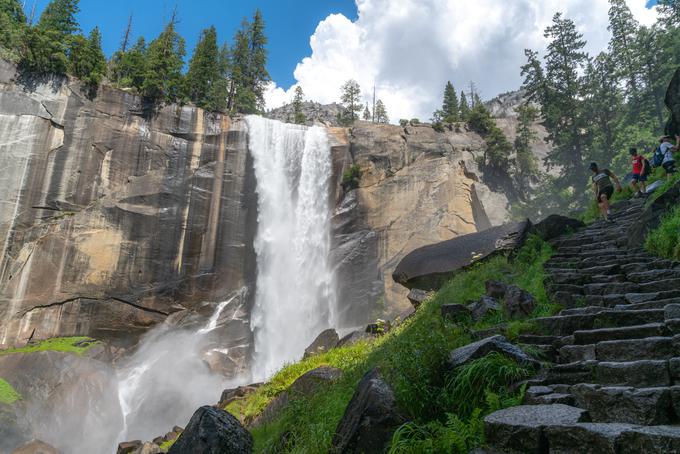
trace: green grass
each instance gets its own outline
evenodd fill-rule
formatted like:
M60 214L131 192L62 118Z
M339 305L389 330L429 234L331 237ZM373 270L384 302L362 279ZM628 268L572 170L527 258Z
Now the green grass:
M680 207L676 207L662 218L660 225L648 234L645 243L645 248L651 253L655 255L673 260L680 260Z
M173 446L179 437L179 436L176 438L163 442L160 446L161 451L165 453Z
M27 345L23 347L0 350L0 356L17 353L30 353L44 351L52 351L73 353L79 355L83 354L99 342L88 337L65 337L63 338L54 338L48 339ZM84 346L77 346L76 344L83 341L90 341L92 342Z
M310 396L294 396L287 407L271 424L252 429L256 452L281 452L310 453L328 452L334 432L361 377L376 366L394 391L398 406L418 427L434 424L474 425L469 409L460 405L465 399L479 405L490 392L500 395L499 402L509 403L504 389L509 382L502 377L514 379L525 375L510 365L495 358L486 359L467 372L467 379L456 378L446 365L450 351L471 342L471 330L507 321L500 312L473 326L443 320L439 311L443 304L462 303L479 298L484 292L484 280L495 279L517 285L532 293L538 301L537 314L553 313L555 307L549 303L543 284L545 277L542 264L552 255L552 248L533 235L514 257L496 256L459 274L421 306L414 316L380 338L337 349L286 366L267 383L245 399L230 403L226 409L243 421L252 421L278 393L286 389L301 375L321 365L326 365L343 369L343 376L333 384L322 388ZM475 394L459 399L464 385ZM520 320L509 325L522 328ZM486 413L491 408L484 404L482 412ZM489 375L490 381L485 381L483 375Z
M6 381L0 377L0 404L11 404L21 399L21 395Z

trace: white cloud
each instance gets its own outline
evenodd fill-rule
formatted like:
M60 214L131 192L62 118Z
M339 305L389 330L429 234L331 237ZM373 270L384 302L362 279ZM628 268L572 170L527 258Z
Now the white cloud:
M490 98L502 92L516 89L521 85L520 67L525 61L524 48L542 51L546 45L543 31L558 10L573 19L588 42L587 50L594 55L605 48L610 37L607 28L609 0L444 0L356 0L359 18L354 22L339 14L332 14L319 23L310 40L312 54L298 63L293 76L308 98L323 103L339 101L339 88L348 78L356 79L362 86L366 100L372 96L372 84L376 84L377 96L385 102L392 120L416 117L427 120L439 103L445 82L450 79L459 91L471 80L475 81L484 98ZM267 91L266 98L268 108L274 108L291 101L295 85L286 91L272 83ZM657 13L645 7L646 0L628 0L629 7L642 24L652 24Z

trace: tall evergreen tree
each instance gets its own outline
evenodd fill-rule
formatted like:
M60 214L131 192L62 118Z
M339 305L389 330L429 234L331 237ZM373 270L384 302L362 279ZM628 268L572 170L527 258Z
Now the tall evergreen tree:
M362 117L363 120L367 121L371 121L372 119L371 112L369 109L368 104L366 104Z
M680 0L657 0L656 3L664 21L668 25L680 25Z
M483 158L484 166L497 176L505 177L509 177L509 160L513 149L512 145L491 116L488 110L480 103L471 109L467 122L471 129L476 132L484 138L486 145L485 152Z
M146 43L144 38L140 37L132 47L125 51L122 48L113 55L110 66L110 77L115 83L121 87L134 88L141 92L146 74Z
M385 124L389 123L389 119L386 108L382 100L378 99L376 102L374 116L375 114L375 121L378 123Z
M295 93L293 101L294 119L295 124L306 124L306 117L303 111L304 94L302 88L298 85L295 90Z
M640 68L640 60L638 54L638 49L635 42L639 27L639 23L635 19L627 5L625 0L609 0L610 4L609 15L609 24L608 29L612 34L609 46L611 58L614 64L613 68L619 76L626 81L628 90L627 96L634 99L637 95L638 91Z
M516 156L516 172L521 183L523 183L538 173L538 165L536 161L536 157L532 150L532 143L537 140L538 136L534 128L534 124L538 118L539 113L539 109L530 103L525 103L516 108L517 117L516 136L514 145Z
M357 81L350 78L341 88L341 101L345 109L342 122L347 125L351 125L358 118L363 106L360 102L361 96L361 89Z
M17 0L0 0L0 48L4 48L6 55L16 58L21 41L22 35L26 26L26 18L21 3Z
M175 27L176 20L173 13L172 19L157 38L150 43L147 49L145 75L142 90L144 95L155 100L163 100L169 102L173 102L179 99L183 82L182 69L184 64L183 59L185 55L185 43L183 38L176 32Z
M265 106L264 93L266 85L271 79L266 67L267 63L267 51L265 47L268 41L265 32L265 24L260 10L258 8L254 15L251 23L249 32L250 38L250 53L249 80L250 88L255 95L256 102L255 109L256 112L264 111Z
M451 82L449 80L445 87L442 108L442 121L446 122L451 123L455 122L459 120L459 101L455 90Z
M210 110L216 110L223 109L226 103L227 93L216 89L221 79L225 78L227 74L221 69L222 63L217 42L217 33L215 27L211 26L210 28L203 30L193 53L185 80L186 84L187 97L198 106Z
M69 72L87 84L92 85L98 85L106 74L106 60L101 47L101 36L98 27L94 27L87 39L82 35L77 35L73 37L69 54Z
M63 38L71 35L79 31L80 27L75 16L79 11L79 0L51 0L41 14L37 27L44 30L52 30L56 32Z
M470 107L467 100L467 97L464 91L461 91L460 99L459 101L460 115L460 119L466 122L468 118L470 113Z

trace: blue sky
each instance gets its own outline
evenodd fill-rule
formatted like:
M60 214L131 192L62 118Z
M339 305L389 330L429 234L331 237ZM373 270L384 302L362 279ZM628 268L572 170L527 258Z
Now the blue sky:
M211 25L216 25L220 40L229 42L244 16L251 16L256 8L261 8L266 22L269 41L269 70L273 79L280 86L288 87L294 83L293 72L297 63L304 57L310 54L309 39L319 22L332 13L341 13L351 19L356 19L357 11L353 0L193 0L119 0L112 2L97 0L81 0L79 19L83 31L87 33L97 24L103 33L103 48L108 57L118 48L130 13L133 13L133 29L134 39L142 34L149 41L158 35L176 3L179 15L179 32L186 40L188 53L192 52L201 30ZM36 19L49 0L36 0ZM32 0L26 0L26 9L31 10Z

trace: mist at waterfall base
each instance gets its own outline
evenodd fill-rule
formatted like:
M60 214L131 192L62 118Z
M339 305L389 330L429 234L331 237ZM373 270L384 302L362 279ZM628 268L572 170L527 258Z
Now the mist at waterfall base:
M258 229L254 243L257 260L257 278L255 303L251 316L251 327L254 333L255 349L252 367L253 379L264 380L285 364L300 358L305 349L321 331L334 325L336 299L334 274L329 260L330 246L330 183L332 170L329 140L324 128L287 124L257 116L247 116L249 148L254 160L258 203Z
M44 413L41 422L33 421L37 437L53 445L66 454L115 452L117 443L134 439L148 440L167 433L176 425L184 426L197 408L203 405L216 403L223 389L234 383L211 371L203 360L203 354L215 346L210 334L217 326L218 318L233 298L217 305L212 317L198 328L180 329L164 324L147 333L133 354L117 365L116 370L108 369L108 380L99 379L96 394L77 389L67 395L56 396L57 402L52 412L36 409ZM91 377L83 377L84 381L89 388Z

